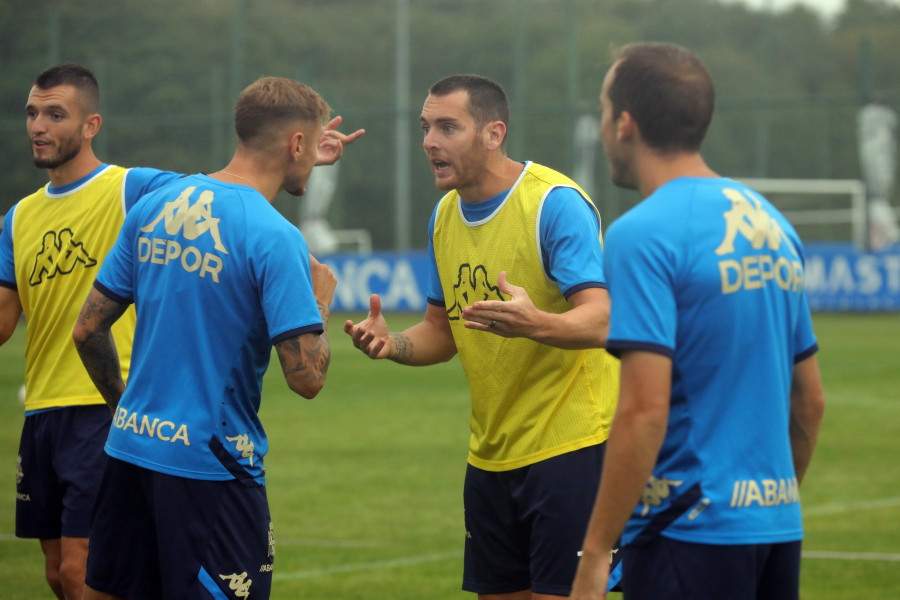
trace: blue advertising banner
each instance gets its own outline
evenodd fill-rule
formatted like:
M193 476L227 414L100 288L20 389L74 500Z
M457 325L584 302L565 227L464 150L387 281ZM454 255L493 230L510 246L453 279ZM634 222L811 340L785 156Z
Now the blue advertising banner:
M369 296L376 292L381 298L383 312L424 312L426 305L426 285L428 273L427 267L429 258L426 250L405 252L379 252L368 254L344 254L324 255L317 258L333 271L337 279L337 285L330 310L338 312L367 312L369 307Z
M900 311L900 247L896 246L880 252L861 252L849 243L805 243L804 247L806 256L805 283L811 308L815 311Z
M900 246L882 252L860 252L850 243L808 243L804 245L806 258L805 283L812 311L900 311ZM374 293L380 294L384 312L424 312L426 305L426 285L428 269L428 253L423 250L406 252L379 252L365 255L357 254L338 254L319 257L334 271L338 281L332 306L332 311L347 312L367 312L369 304L369 296Z

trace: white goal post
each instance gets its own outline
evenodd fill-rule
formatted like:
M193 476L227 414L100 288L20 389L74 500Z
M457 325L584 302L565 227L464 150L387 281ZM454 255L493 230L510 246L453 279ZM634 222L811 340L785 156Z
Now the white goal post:
M868 247L868 216L865 184L861 180L843 179L787 179L765 178L736 178L733 178L764 195L771 193L818 195L841 195L850 197L850 208L828 208L781 211L785 218L794 225L844 224L849 223L851 227L853 242L860 250Z

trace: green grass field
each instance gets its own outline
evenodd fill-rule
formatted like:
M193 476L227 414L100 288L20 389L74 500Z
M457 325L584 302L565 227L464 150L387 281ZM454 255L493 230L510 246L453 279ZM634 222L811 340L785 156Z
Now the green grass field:
M445 600L475 597L460 590L463 537L462 488L468 441L468 392L459 362L424 368L411 368L367 359L355 350L341 331L344 316L334 315L331 322L333 359L327 385L318 398L309 402L289 392L275 359L265 384L262 419L270 437L268 488L276 535L276 567L272 598L390 599ZM805 600L896 599L900 590L900 315L817 315L815 321L828 405L817 452L802 489L807 534L802 577L802 596ZM2 597L8 600L32 600L52 597L43 579L43 562L37 541L14 538L15 461L23 412L16 398L24 374L24 326L0 350L0 456L8 468L0 481L0 581L4 582ZM392 330L405 326L417 317L389 315Z

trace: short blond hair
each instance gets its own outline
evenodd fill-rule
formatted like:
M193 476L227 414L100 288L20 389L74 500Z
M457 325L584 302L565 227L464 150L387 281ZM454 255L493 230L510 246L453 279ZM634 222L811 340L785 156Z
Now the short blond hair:
M238 138L244 143L252 145L264 145L273 133L292 122L301 121L324 124L330 113L330 108L321 96L307 85L290 79L277 77L261 77L243 90L238 99L235 109L235 128Z

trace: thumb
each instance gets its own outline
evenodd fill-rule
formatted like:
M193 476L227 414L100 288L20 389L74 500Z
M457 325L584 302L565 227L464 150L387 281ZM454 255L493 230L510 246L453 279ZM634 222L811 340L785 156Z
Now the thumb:
M370 302L369 317L376 317L380 315L382 306L380 298L378 294L372 294L370 297Z
M515 297L518 290L523 289L508 283L506 273L505 271L501 271L498 277L498 288L502 293L510 296Z

